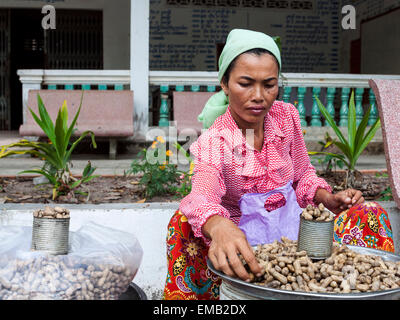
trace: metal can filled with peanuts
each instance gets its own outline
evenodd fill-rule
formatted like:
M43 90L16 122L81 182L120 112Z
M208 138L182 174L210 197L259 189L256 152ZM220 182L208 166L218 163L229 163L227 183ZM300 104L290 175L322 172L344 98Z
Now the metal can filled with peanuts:
M321 259L325 259L331 256L332 250L335 216L332 212L325 208L323 204L321 204L317 207L313 207L311 204L304 209L300 219L300 225L298 239L298 251L306 251L308 256L312 259L318 260Z
M36 251L42 251L54 255L64 255L68 254L69 244L69 235L70 215L69 210L58 207L54 208L47 207L43 210L38 210L34 211L32 234L31 250Z

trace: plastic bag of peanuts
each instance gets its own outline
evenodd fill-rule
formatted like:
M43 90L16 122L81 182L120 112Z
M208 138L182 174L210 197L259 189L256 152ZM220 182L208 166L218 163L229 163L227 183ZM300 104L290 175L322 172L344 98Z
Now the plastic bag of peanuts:
M0 300L117 300L121 294L125 292L134 278L140 266L143 255L143 251L136 237L132 234L106 227L91 222L75 232L70 232L69 254L56 256L38 251L31 251L32 227L26 227L4 226L0 228Z

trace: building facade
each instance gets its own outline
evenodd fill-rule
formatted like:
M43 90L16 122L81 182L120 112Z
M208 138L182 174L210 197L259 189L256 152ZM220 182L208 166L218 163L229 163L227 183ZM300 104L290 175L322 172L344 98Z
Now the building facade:
M360 0L356 1L334 0L167 0L53 0L49 1L33 0L0 0L0 130L17 130L22 122L22 87L16 70L27 69L62 70L130 70L130 89L135 91L135 113L148 116L150 88L149 71L217 71L217 60L230 30L234 28L246 28L281 37L283 64L283 72L294 73L365 74L400 74L400 61L396 55L400 50L400 0ZM52 5L56 12L56 29L44 29L41 22L47 13L41 13L44 5ZM349 11L342 11L349 2L355 10L354 18ZM350 19L354 19L354 27L349 29L344 23Z

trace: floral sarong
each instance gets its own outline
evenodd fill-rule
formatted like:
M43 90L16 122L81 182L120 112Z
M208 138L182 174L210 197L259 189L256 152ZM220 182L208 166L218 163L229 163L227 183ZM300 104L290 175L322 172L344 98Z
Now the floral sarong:
M334 229L334 241L343 244L351 245L393 252L395 251L391 226L387 212L376 202L366 202L345 211L336 218Z
M184 215L178 209L171 219L168 227L167 246L168 273L164 292L164 300L219 300L219 288L221 280L207 268L207 264L206 257L208 253L208 248L202 239L195 237L191 227Z
M164 292L163 299L168 300L219 300L219 289L222 280L208 269L206 259L208 252L208 248L202 239L194 237L191 227L182 213L177 210L171 219L168 227L167 250L168 272ZM386 211L378 204L374 202L366 202L343 212L335 219L334 234L334 241L339 243L353 245L394 252L394 246L390 222Z

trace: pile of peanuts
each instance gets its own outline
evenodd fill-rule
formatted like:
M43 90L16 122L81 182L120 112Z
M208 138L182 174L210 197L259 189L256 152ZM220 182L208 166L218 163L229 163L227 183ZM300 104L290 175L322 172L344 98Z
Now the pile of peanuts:
M0 258L0 300L115 300L128 289L129 285L133 279L136 271L126 267L117 265L97 264L81 258L74 258L62 256L52 256L50 255L28 260L8 260L4 258ZM107 261L107 257L104 257L104 261Z
M70 212L68 209L60 208L62 207L57 207L53 208L46 206L45 209L41 210L35 210L33 214L34 217L37 218L57 219L66 219L70 218Z
M382 257L356 253L344 245L334 244L332 256L324 260L312 261L305 251L297 252L297 242L283 237L281 242L276 241L272 244L260 245L255 249L255 255L264 272L263 276L258 278L250 273L252 283L283 290L324 293L342 293L373 292L400 288L400 262L383 261ZM248 270L250 269L242 258L242 262Z
M316 208L311 205L308 205L303 211L301 216L306 220L311 221L317 221L330 222L334 220L335 219L335 215L326 209L322 203Z

